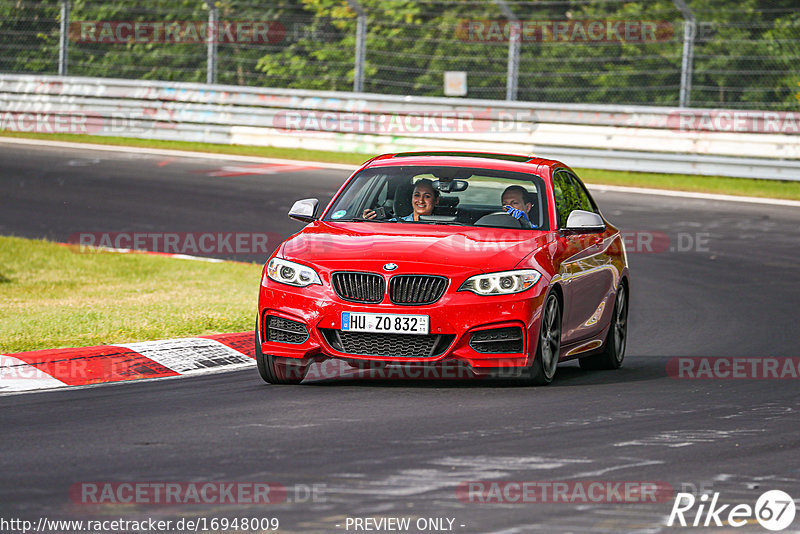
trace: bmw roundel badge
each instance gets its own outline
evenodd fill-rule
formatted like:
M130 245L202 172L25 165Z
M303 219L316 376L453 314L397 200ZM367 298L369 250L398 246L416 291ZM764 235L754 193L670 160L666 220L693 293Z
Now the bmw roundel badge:
M398 266L396 264L392 263L388 263L383 266L384 271L385 270L388 271L392 271L396 269L397 269Z

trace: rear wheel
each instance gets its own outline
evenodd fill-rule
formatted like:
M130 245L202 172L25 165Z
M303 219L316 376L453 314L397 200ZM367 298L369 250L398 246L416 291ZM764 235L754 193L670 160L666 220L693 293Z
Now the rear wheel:
M259 326L257 322L255 332L255 353L257 365L261 378L266 382L272 384L299 384L303 379L305 375L305 368L301 366L289 366L276 364L275 357L269 354L264 354L261 349Z
M612 319L602 352L579 359L580 368L587 370L595 370L606 369L611 370L620 368L624 359L627 337L628 298L625 284L621 284L617 292Z
M561 338L561 310L558 299L554 293L550 293L545 302L541 323L536 354L533 361L526 371L524 381L532 385L545 385L550 383L554 377L560 356Z

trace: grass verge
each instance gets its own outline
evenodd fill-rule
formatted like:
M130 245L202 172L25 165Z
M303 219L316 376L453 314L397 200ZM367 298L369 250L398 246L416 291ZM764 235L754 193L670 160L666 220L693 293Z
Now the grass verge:
M211 263L144 254L84 253L51 242L10 237L0 238L0 354L50 348L73 347L245 331L253 328L261 266L257 264Z
M575 169L587 183L652 188L707 193L800 200L800 181L782 181L706 176L610 171L591 169ZM123 146L129 146L204 152L278 158L358 165L369 159L370 155L354 153L268 147L245 146L176 141L165 141L118 137L89 136L74 134L47 134L20 132L0 131L0 136Z

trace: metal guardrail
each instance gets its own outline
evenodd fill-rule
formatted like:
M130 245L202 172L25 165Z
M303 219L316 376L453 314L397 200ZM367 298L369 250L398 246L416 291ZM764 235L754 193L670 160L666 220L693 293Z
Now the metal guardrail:
M575 167L634 171L800 180L800 130L800 117L785 113L643 107L527 103L466 99L397 96L114 79L0 74L0 130L76 133L158 139L360 152L367 154L411 150L483 150L528 153L560 159ZM762 133L766 124L784 126L786 133ZM715 121L737 131L712 131ZM740 113L738 124L732 114Z

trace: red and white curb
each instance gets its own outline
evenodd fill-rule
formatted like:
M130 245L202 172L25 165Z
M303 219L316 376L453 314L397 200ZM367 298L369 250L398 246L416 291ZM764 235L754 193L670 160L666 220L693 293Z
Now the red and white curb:
M254 332L238 333L88 347L44 350L0 355L0 394L15 393L47 389L179 376L231 370L254 366Z

